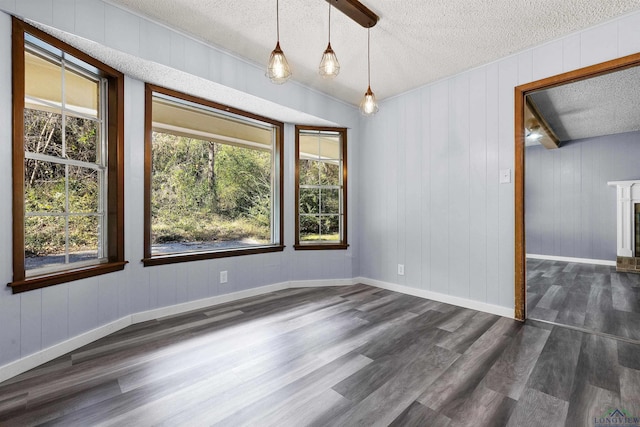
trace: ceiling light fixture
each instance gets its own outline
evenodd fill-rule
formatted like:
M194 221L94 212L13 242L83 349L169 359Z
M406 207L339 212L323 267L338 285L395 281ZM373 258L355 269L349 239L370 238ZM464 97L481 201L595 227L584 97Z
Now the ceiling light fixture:
M367 30L367 57L368 79L368 88L360 104L360 111L363 115L368 116L373 115L378 112L379 108L377 104L375 96L371 89L370 84L370 27Z
M534 118L530 118L526 123L525 128L525 138L530 141L536 141L544 137L540 131L541 126L538 120Z
M277 16L276 14L277 22L277 43L270 56L268 65L267 76L274 84L284 84L291 76L291 71L285 56L279 44L279 5L278 0L276 0Z
M328 78L330 79L335 77L339 74L340 66L336 55L331 46L331 3L329 3L329 40L328 45L322 56L321 61L319 67L319 74L324 78Z

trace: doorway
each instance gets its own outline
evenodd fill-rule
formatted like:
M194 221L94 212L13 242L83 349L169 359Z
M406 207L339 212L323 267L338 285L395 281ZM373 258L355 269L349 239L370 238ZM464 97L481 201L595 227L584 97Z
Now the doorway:
M593 318L585 323L584 320L588 315L584 301L579 302L580 294L568 296L567 293L572 291L564 288L560 282L567 281L567 278L575 279L577 275L592 273L599 280L620 285L616 269L610 265L586 264L581 262L572 262L571 257L563 257L568 259L563 261L551 259L527 259L527 228L525 223L526 188L525 182L525 154L528 134L530 137L532 130L538 132L538 127L542 134L549 127L545 120L535 123L531 117L530 108L531 101L536 96L557 88L570 88L570 85L586 83L602 76L613 76L613 73L629 70L640 65L640 53L599 64L527 84L515 88L515 317L523 321L530 317L527 309L527 277L546 276L542 281L545 285L538 288L539 294L535 298L546 298L545 305L554 301L566 300L585 305L572 313L565 313L561 317L559 311L549 309L549 317L545 320L543 308L536 313L537 319L554 323L566 324L633 339L638 334L635 331L613 330L602 325L605 323L595 324ZM619 303L625 296L632 300L630 304L637 304L638 293L634 279L628 288L621 287L617 289ZM603 314L609 321L618 314L612 312ZM613 292L602 286L602 293ZM577 315L577 320L572 322L570 316ZM567 146L565 152L576 148ZM640 179L640 168L635 179ZM636 309L628 306L626 309L632 311ZM572 289L578 293L579 289ZM556 283L552 280L560 280Z

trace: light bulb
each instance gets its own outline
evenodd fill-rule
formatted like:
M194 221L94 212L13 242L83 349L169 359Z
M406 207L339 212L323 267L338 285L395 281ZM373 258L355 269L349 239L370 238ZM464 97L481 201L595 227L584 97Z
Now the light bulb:
M372 115L378 112L379 109L376 100L375 96L370 87L368 89L364 96L364 97L360 104L360 111L363 115L368 116Z
M534 132L531 132L526 135L526 139L530 141L536 141L542 138L543 136L543 135L536 131L532 131Z
M319 74L324 78L333 78L338 75L340 70L340 66L337 57L331 47L330 42L327 48L324 52L319 66Z
M280 47L280 46L278 41L275 48L272 52L270 57L268 66L267 75L272 82L276 84L282 84L286 82L291 76L291 72L288 63L284 54Z

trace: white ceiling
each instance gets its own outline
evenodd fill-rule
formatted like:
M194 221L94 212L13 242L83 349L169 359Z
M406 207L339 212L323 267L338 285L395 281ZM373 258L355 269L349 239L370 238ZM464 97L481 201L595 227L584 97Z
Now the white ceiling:
M337 124L258 97L176 69L122 52L92 41L34 21L27 20L27 22L99 60L113 67L121 72L142 82L146 82L195 96L216 100L216 102L284 122L291 123L303 123L314 126L337 126Z
M363 0L364 4L380 16L380 21L371 31L372 88L379 100L492 61L526 48L608 20L640 8L640 0ZM280 42L292 68L295 80L352 104L358 104L366 89L366 30L335 9L332 14L331 44L341 64L341 73L334 81L323 80L317 73L317 67L327 43L328 3L323 0L280 0ZM222 0L106 0L111 3L156 20L215 46L223 48L258 64L265 64L276 41L276 1Z
M640 66L627 69L537 92L530 95L541 114L552 129L560 141L566 141L627 132L640 131Z

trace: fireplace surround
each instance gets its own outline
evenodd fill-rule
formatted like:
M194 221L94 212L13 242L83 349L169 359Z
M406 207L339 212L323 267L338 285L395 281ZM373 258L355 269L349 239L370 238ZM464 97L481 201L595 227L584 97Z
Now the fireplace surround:
M617 271L637 273L640 274L640 180L630 180L628 181L614 181L608 182L608 186L616 186L616 194L617 206L616 213L617 235L617 254L616 267Z
M633 215L634 220L633 221L633 225L635 229L634 238L636 243L634 252L637 258L640 253L640 203L633 203L634 208Z

